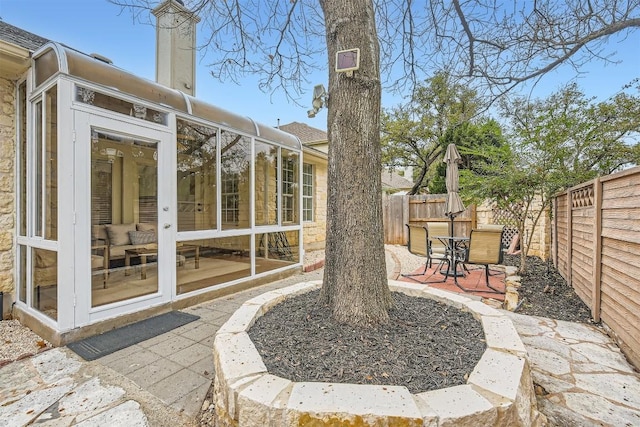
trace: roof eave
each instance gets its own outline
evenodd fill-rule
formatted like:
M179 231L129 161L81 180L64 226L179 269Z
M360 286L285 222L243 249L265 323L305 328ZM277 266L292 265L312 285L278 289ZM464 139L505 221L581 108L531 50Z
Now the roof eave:
M31 55L29 50L10 43L0 41L0 68L2 75L10 79L15 79L21 76L31 65Z

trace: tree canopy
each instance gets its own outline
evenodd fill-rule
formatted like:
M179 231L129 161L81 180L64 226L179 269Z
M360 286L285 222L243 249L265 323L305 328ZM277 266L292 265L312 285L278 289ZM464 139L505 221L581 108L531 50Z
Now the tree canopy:
M447 192L444 184L445 168L442 159L448 143L455 143L464 153L464 148L476 148L485 144L501 145L502 141L501 130L497 122L478 114L482 107L480 98L476 92L467 86L454 82L447 73L439 72L416 88L414 96L407 104L391 108L383 112L381 123L383 165L390 168L411 166L414 170L414 186L408 194L416 194L428 187L430 193ZM463 155L463 167L470 167L473 163L468 155Z
M598 176L610 173L637 164L640 160L640 85L636 88L637 94L619 94L607 101L599 102L585 96L575 84L571 84L546 98L532 101L514 95L501 104L500 113L510 121L506 134L510 144L472 152L478 157L485 157L488 161L478 162L476 168L463 170L461 174L461 185L465 194L480 200L489 199L516 218L524 247L521 256L521 270L525 269L525 259L531 242L525 239L525 221L530 220L534 227L543 213L550 205L553 195L560 191Z

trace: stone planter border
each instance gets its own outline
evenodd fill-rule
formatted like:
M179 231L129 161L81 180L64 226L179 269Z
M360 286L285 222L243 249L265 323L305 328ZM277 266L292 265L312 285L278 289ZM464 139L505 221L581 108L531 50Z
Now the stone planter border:
M499 311L468 297L420 285L390 280L390 289L412 296L430 298L471 313L481 322L485 333L487 349L464 385L415 394L411 394L406 387L310 382L295 382L269 374L247 331L261 315L283 300L321 287L319 281L301 283L285 288L268 292L245 302L217 332L214 343L214 360L216 373L214 381L216 413L220 426L388 426L533 426L542 425L544 416L538 413L526 351L510 319Z

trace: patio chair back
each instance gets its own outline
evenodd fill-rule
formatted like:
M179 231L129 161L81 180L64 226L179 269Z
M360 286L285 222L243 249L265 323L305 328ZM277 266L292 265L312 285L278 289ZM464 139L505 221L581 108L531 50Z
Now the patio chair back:
M406 224L409 233L408 246L409 252L413 254L423 256L427 258L426 266L431 267L433 260L440 261L448 261L448 253L444 244L437 238L433 238L427 223L427 226L414 225ZM437 236L446 236L446 232L445 234L434 234ZM437 233L444 231L436 228Z
M427 222L426 227L428 231L428 236L430 241L431 249L431 253L440 256L445 256L447 253L447 249L445 244L434 236L449 236L449 224L445 222Z
M428 245L428 234L426 227L414 225L406 224L408 231L408 249L410 253L421 256L427 257L429 256Z
M487 229L474 229L471 232L465 259L465 263L484 265L495 264L501 264L503 261L503 250L502 238L503 230Z

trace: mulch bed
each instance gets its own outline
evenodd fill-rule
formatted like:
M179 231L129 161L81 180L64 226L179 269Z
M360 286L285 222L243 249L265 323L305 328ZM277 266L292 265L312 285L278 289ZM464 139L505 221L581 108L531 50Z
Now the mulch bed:
M518 290L520 304L516 311L520 314L539 316L559 320L583 323L593 323L591 312L584 302L578 297L573 288L569 286L550 261L545 262L540 257L528 256L526 262L526 271L522 275L521 286ZM519 266L520 260L519 256L505 255L504 265Z
M288 300L274 307L257 321L249 332L270 373L295 381L316 381L359 384L404 385L413 393L421 392L464 384L485 350L484 336L480 323L469 314L431 300L392 293L396 306L390 313L390 321L388 325L367 329L354 329L333 321L327 308L317 304L317 291ZM536 257L527 257L527 273L522 276L517 313L573 322L592 323L590 311L552 265ZM212 405L200 414L200 425L213 426ZM506 255L504 265L519 266L519 257ZM213 385L207 398L212 399Z
M395 306L390 312L390 323L372 328L354 328L334 321L328 308L318 302L319 290L282 302L259 319L248 332L270 373L298 382L303 381L406 386L412 394L464 384L486 348L482 326L471 314L429 299L409 296L396 292L392 293Z

